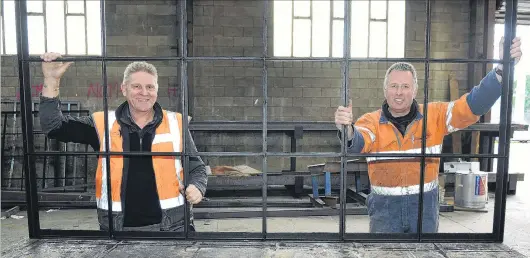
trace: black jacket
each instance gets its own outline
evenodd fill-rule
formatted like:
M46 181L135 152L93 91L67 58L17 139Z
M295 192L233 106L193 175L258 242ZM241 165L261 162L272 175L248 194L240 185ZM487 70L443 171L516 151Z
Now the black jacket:
M124 170L122 182L122 205L123 215L122 226L142 226L160 223L162 218L157 195L152 160L149 156L142 157L136 156L124 156ZM65 142L70 142L88 144L96 151L100 151L100 143L92 116L77 116L63 115L60 109L60 98L49 98L41 96L40 109L40 121L43 132L50 138ZM132 120L127 102L123 102L115 111L117 121L120 125L124 151L150 151L156 128L162 121L162 109L157 102L154 106L155 113L153 121L141 129ZM194 184L204 196L206 190L207 178L205 166L200 157L190 156L189 165L189 177L188 184ZM186 148L188 152L196 152L197 150L190 133L189 129L186 134L187 138ZM126 201L127 199L133 199L135 203ZM184 214L178 214L180 218Z

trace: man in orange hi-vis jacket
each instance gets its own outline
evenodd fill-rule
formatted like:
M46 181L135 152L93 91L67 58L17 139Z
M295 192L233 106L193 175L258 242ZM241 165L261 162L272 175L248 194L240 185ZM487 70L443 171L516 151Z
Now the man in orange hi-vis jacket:
M415 99L418 87L416 71L410 63L399 62L392 65L387 71L384 82L384 93L385 99L381 109L362 115L354 124L351 104L347 107L339 106L335 113L335 122L340 134L344 124L347 128L347 152L352 153L421 153L422 140L423 106L418 104ZM419 158L389 157L367 157L368 171L371 188L367 200L367 206L370 219L370 233L417 233L419 201L420 165ZM447 102L434 102L428 103L426 142L426 154L440 154L444 136L475 123L490 109L501 95L502 79L502 64L499 64L482 79L479 85L455 101ZM426 158L424 180L422 233L434 233L438 231L439 204L438 199L438 184L439 158ZM511 46L510 56L518 62L522 55L519 38L515 38ZM501 39L499 58L503 59L503 39Z
M190 156L188 185L183 186L184 178L183 165L179 156L155 156L126 156L116 155L110 156L110 161L105 156L99 156L95 179L96 187L97 214L101 230L109 230L109 199L111 199L113 229L121 231L184 231L184 201L194 204L199 203L205 194L207 182L206 168L200 157ZM183 140L187 138L186 149L190 152L197 152L189 130L183 133L181 113L164 110L157 101L158 85L158 74L154 65L144 62L133 62L126 67L121 88L125 100L117 109L108 111L109 144L111 152L183 152ZM50 62L62 56L57 53L46 53L41 56L44 82L40 105L40 121L43 132L50 138L65 142L73 142L91 145L94 150L104 152L106 148L104 112L96 112L89 116L76 117L62 114L60 109L59 90L61 77L72 63ZM107 181L109 173L111 180L111 197L107 193ZM190 230L194 230L192 213L190 215ZM110 163L110 171L107 171L107 162Z

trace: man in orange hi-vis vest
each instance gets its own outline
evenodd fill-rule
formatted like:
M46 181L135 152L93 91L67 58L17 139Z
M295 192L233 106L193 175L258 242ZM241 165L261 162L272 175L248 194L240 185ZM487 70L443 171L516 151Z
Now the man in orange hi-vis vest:
M416 71L410 63L399 62L394 64L387 70L384 82L384 93L385 99L381 109L362 115L354 124L351 104L347 107L339 106L335 113L335 122L339 132L339 140L344 124L347 129L347 152L352 153L384 153L389 154L410 153L421 154L423 115L423 105L419 105L415 99L418 87ZM370 221L369 232L380 233L416 233L419 207L420 177L420 159L399 157L367 157L368 173L371 186L370 193L367 198L367 205ZM475 123L490 109L501 95L502 79L502 63L486 75L470 92L451 102L434 102L428 103L426 142L426 154L440 154L444 136ZM422 233L434 233L438 231L439 202L438 197L438 184L439 158L425 158ZM519 38L515 38L511 46L510 56L517 63L522 55ZM503 39L499 48L500 59L503 58Z
M184 231L185 200L192 204L200 203L205 193L207 182L206 168L200 157L190 157L189 168L189 185L184 186L183 165L179 156L130 156L112 155L109 160L99 155L95 181L98 219L101 230L109 230L108 215L110 197L112 206L114 230L139 230ZM126 67L121 88L123 95L126 99L116 110L108 112L109 144L111 152L183 152L182 143L186 134L187 140L186 145L188 151L197 151L189 130L183 134L182 127L182 114L165 110L157 103L158 83L157 69L151 64L144 62L133 62ZM65 142L72 142L88 144L95 150L106 151L104 112L96 112L90 116L78 117L63 115L60 109L59 90L61 77L72 63L51 62L62 56L57 53L46 53L41 56L44 81L40 105L40 121L43 132L50 138ZM111 196L107 196L107 177L111 174ZM190 215L190 230L194 230L192 213ZM110 171L107 171L107 162L110 162Z

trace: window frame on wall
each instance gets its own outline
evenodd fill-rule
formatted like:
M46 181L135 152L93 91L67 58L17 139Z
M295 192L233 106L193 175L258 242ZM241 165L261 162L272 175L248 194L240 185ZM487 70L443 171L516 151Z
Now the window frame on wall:
M101 1L89 0L40 0L36 1L28 1L27 11L28 25L28 41L31 42L30 47L30 55L39 55L45 52L56 52L67 55L76 55L83 56L87 55L98 56L102 56L101 37L101 26L100 22L101 18L100 5ZM17 0L0 0L1 18L1 46L0 50L2 56L17 55L16 30L16 24L14 14L14 7ZM30 22L33 19L41 19L33 24L42 27L38 28ZM6 2L9 4L8 10L5 10ZM75 6L78 10L70 10ZM13 15L5 16L6 12ZM77 23L74 23L74 19L77 19ZM30 33L33 28L34 33ZM37 38L31 38L32 35ZM55 26L59 26L58 30Z
M344 1L331 0L327 1L317 0L273 0L273 57L334 57L338 58L343 57ZM349 0L352 5L351 10L351 18L350 58L401 58L405 57L406 0L375 0L359 1ZM384 23L384 32L375 34L372 25ZM380 40L384 36L384 46L376 46L376 42ZM305 42L305 46L300 47L297 42ZM309 21L302 27L300 21ZM392 30L389 41L389 24ZM305 35L299 28L304 27ZM362 18L363 13L369 13ZM359 24L366 29L360 29ZM395 10L390 14L389 9ZM318 45L325 45L320 49ZM325 10L320 12L314 10ZM322 35L317 33L323 31ZM329 11L329 14L322 14Z

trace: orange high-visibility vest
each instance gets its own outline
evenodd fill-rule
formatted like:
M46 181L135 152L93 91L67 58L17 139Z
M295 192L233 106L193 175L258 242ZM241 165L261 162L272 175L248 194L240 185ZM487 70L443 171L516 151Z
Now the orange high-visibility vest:
M158 194L162 211L180 206L184 204L185 198L179 193L179 186L183 178L183 171L181 162L179 157L173 156L153 156L153 165L157 189ZM152 152L182 152L182 114L163 110L163 118L161 123L156 129L154 138L152 144ZM110 159L112 210L114 212L122 212L121 194L122 190L121 188L123 171L123 156L119 155L111 155ZM97 206L99 209L108 210L107 181L107 158L103 156L99 156L96 174L96 192ZM110 145L110 152L123 152L123 143L120 131L120 126L116 118L114 111L108 111L108 117ZM105 152L105 133L104 112L97 112L93 114L93 118L100 141L100 151ZM128 189L128 191L134 191L134 189Z
M423 106L421 103L418 107L419 114L407 128L404 137L395 126L384 117L382 109L361 116L354 124L355 129L362 134L365 143L361 153L400 154L404 153L413 154L420 154L422 146ZM372 193L386 195L403 195L418 194L420 190L420 158L398 157L367 157L368 171ZM441 154L443 140L446 135L459 130L477 122L480 117L472 113L466 99L467 93L457 100L450 102L432 102L428 104L428 116L426 136L426 154ZM440 158L426 158L424 173L424 191L430 191L438 186L438 177Z

